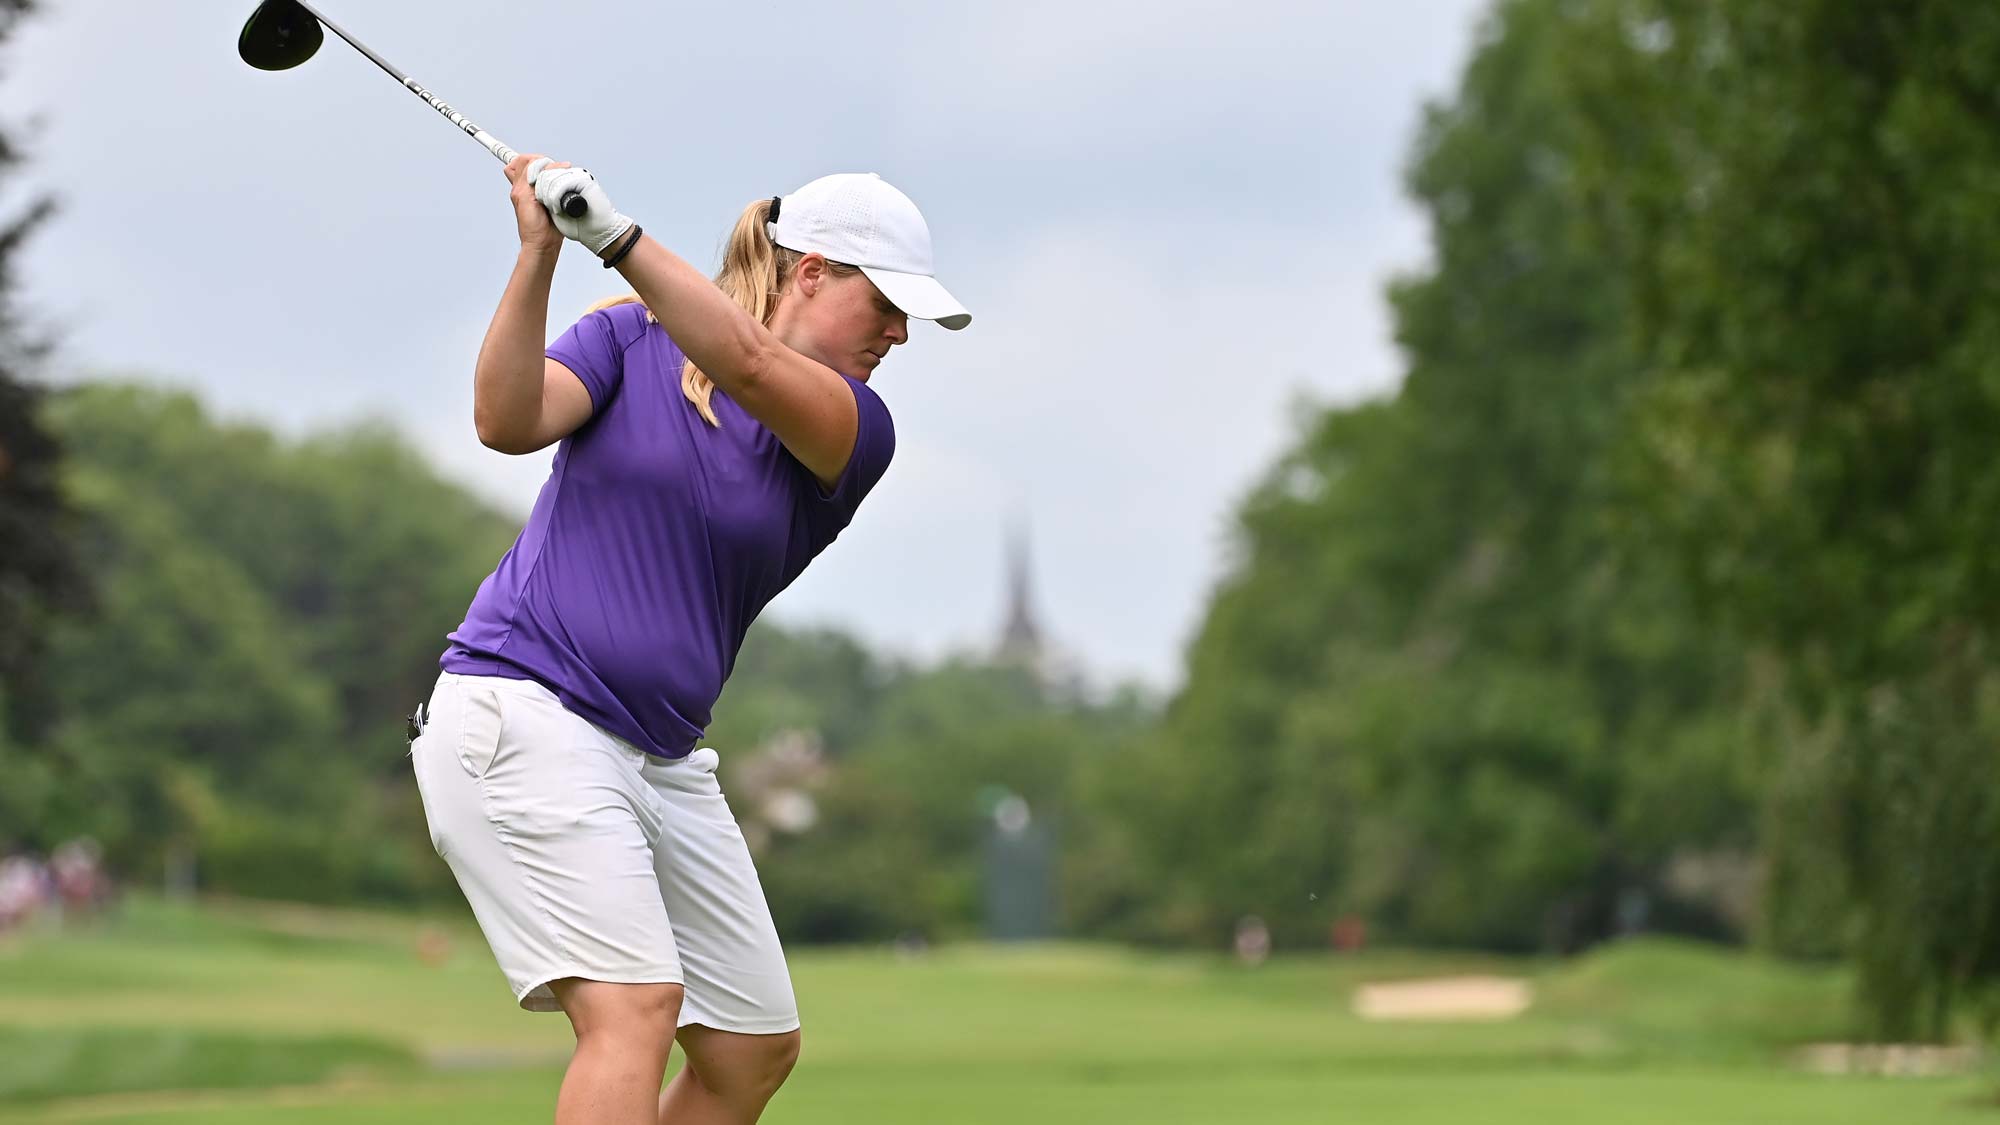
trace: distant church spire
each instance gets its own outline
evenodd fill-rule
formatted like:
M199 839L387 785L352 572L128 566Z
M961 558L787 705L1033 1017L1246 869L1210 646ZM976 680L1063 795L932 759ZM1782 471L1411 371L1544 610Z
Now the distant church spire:
M1036 618L1032 603L1029 544L1025 521L1017 521L1009 531L1007 553L1007 590L1008 606L996 654L997 659L1003 662L1023 664L1032 667L1038 665L1044 656L1043 632Z

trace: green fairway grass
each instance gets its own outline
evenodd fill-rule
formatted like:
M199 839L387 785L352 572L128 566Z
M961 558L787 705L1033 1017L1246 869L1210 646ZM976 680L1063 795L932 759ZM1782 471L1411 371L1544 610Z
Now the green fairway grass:
M1217 957L1084 946L945 947L914 958L876 950L798 950L791 955L806 1026L802 1062L764 1120L776 1123L1363 1122L1379 1125L1479 1122L1781 1123L2000 1122L1991 1074L1934 1079L1817 1076L1788 1065L1795 1045L1846 1036L1845 981L1837 974L1678 942L1627 942L1566 964L1427 954L1293 955L1250 970ZM547 1122L571 1037L562 1016L519 1013L476 932L456 920L428 924L395 915L217 903L198 909L135 899L118 921L86 933L17 935L0 945L0 1123ZM1496 1023L1368 1023L1349 1011L1359 983L1472 972L1532 977L1537 1001L1523 1017ZM448 935L450 953L432 964L417 953L426 924Z

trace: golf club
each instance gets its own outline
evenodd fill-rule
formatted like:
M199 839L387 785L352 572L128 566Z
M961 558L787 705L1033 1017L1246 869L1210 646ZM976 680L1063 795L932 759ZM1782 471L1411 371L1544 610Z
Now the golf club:
M247 64L262 70L277 71L295 68L314 56L323 41L322 25L333 32L491 152L501 163L509 163L519 154L468 119L301 0L264 0L247 20L238 38L239 55ZM574 219L587 214L588 204L579 191L569 191L562 197L562 213Z

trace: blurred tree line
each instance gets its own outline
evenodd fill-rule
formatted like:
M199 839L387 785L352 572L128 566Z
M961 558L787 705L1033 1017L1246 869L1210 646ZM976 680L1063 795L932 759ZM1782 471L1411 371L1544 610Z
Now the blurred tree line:
M1428 109L1407 178L1433 229L1434 261L1389 292L1408 376L1393 399L1301 413L1298 438L1240 505L1233 556L1164 711L1133 691L1102 699L1054 689L1027 669L964 659L921 668L884 659L837 632L756 629L711 731L783 930L799 941L974 933L997 795L1018 800L1053 832L1063 933L1219 945L1243 915L1260 915L1283 945L1320 948L1343 917L1396 941L1565 952L1642 927L1756 942L1784 954L1852 957L1876 1033L1941 1036L1964 1006L2000 1013L2000 677L1995 658L2000 402L2000 8L1923 0L1897 5L1729 0L1502 0L1485 20L1457 91ZM210 418L187 396L110 384L73 389L40 404L0 377L0 673L0 834L29 844L88 830L135 871L192 854L209 885L252 893L411 901L453 894L421 830L395 719L427 685L441 641L516 526L436 477L387 430L361 426L292 443Z
M1878 6L1826 0L1506 0L1486 19L1458 91L1428 112L1408 180L1434 231L1435 263L1390 293L1409 376L1394 401L1320 412L1242 508L1237 562L1190 653L1191 679L1132 769L1148 799L1131 803L1143 854L1197 933L1251 908L1305 936L1340 911L1359 911L1413 940L1573 949L1647 916L1675 927L1728 930L1743 874L1756 909L1738 923L1781 952L1853 955L1875 1032L1894 1037L1942 1035L1968 1000L1993 1019L2000 962L2000 674L1994 633L2000 597L2000 458L2000 18L2000 7L1925 0Z

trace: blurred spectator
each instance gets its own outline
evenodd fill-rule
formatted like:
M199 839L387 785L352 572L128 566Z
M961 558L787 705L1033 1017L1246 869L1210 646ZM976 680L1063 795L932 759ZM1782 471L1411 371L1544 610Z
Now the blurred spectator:
M427 966L436 967L446 964L450 959L452 952L452 944L449 936L442 928L432 925L425 925L420 929L416 939L415 950L418 959Z
M925 935L919 931L907 930L898 934L893 944L894 951L899 960L913 960L921 957L928 951L929 943Z
M54 899L64 922L88 921L95 918L108 903L111 887L102 867L102 848L94 839L83 837L63 843L52 853L48 867L54 892Z
M23 924L36 914L42 906L52 898L52 880L46 867L37 857L15 853L0 860L0 934Z
M1651 899L1643 889L1627 888L1618 894L1616 909L1616 923L1619 936L1629 936L1644 931L1651 911Z
M810 730L788 729L775 733L752 752L732 764L729 780L732 806L745 810L738 822L752 853L762 852L776 835L797 835L810 830L819 821L819 808L812 792L823 785L832 771L819 733Z
M23 926L47 910L53 923L60 925L95 919L110 905L115 890L103 867L101 846L94 840L84 836L58 846L47 861L29 853L16 853L0 858L0 934Z
M1356 915L1349 914L1341 917L1332 924L1330 936L1333 947L1337 952L1350 953L1359 951L1366 945L1367 925L1365 920Z
M1246 966L1256 966L1262 964L1269 956L1271 949L1271 936L1268 927L1261 917L1254 915L1245 915L1237 924L1235 932L1234 949L1237 959Z

